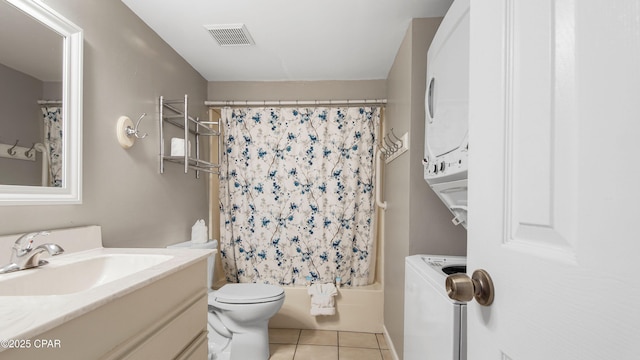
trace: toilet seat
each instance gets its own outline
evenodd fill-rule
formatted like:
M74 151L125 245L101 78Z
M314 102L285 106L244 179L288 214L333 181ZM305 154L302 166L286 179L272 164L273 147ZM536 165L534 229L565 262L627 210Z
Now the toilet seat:
M284 298L284 291L281 287L267 284L240 283L238 284L229 284L225 285L217 291L213 292L209 294L209 299L219 303L230 304L253 304L277 301Z

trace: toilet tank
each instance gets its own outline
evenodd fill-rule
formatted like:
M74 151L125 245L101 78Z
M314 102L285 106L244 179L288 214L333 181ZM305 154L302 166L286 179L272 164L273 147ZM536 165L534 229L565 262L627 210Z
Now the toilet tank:
M204 243L196 243L189 241L179 243L167 246L167 248L180 248L203 249L217 249L218 240L214 240ZM213 283L215 280L214 274L215 264L215 257L216 251L208 257L207 262L207 285L210 291L213 287Z

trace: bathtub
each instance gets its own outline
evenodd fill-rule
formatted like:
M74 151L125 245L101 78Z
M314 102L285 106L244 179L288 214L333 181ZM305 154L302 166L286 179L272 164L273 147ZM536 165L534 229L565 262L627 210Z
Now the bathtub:
M334 299L336 304L336 314L331 316L310 316L310 297L307 292L307 287L299 286L283 286L285 293L285 301L281 309L269 322L269 328L285 328L326 330L349 331L379 333L383 333L383 290L380 283L350 288L340 287L337 295Z

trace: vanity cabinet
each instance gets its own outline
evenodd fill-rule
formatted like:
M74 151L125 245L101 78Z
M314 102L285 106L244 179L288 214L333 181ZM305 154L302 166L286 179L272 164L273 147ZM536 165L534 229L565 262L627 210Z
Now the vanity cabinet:
M104 304L89 312L68 321L28 340L31 345L29 349L11 349L0 352L0 360L30 360L39 358L51 360L86 359L207 359L207 326L206 259L202 259L136 290L113 299L105 299ZM47 296L42 297L42 306L47 307Z

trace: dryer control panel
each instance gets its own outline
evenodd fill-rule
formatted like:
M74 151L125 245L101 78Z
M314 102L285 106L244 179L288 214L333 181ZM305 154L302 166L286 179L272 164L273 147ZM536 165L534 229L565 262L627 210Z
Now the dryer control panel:
M433 182L437 183L445 181L450 181L459 180L465 177L468 169L468 144L462 148L458 148L453 151L438 157L432 157L423 159L424 173L425 180L429 183Z

